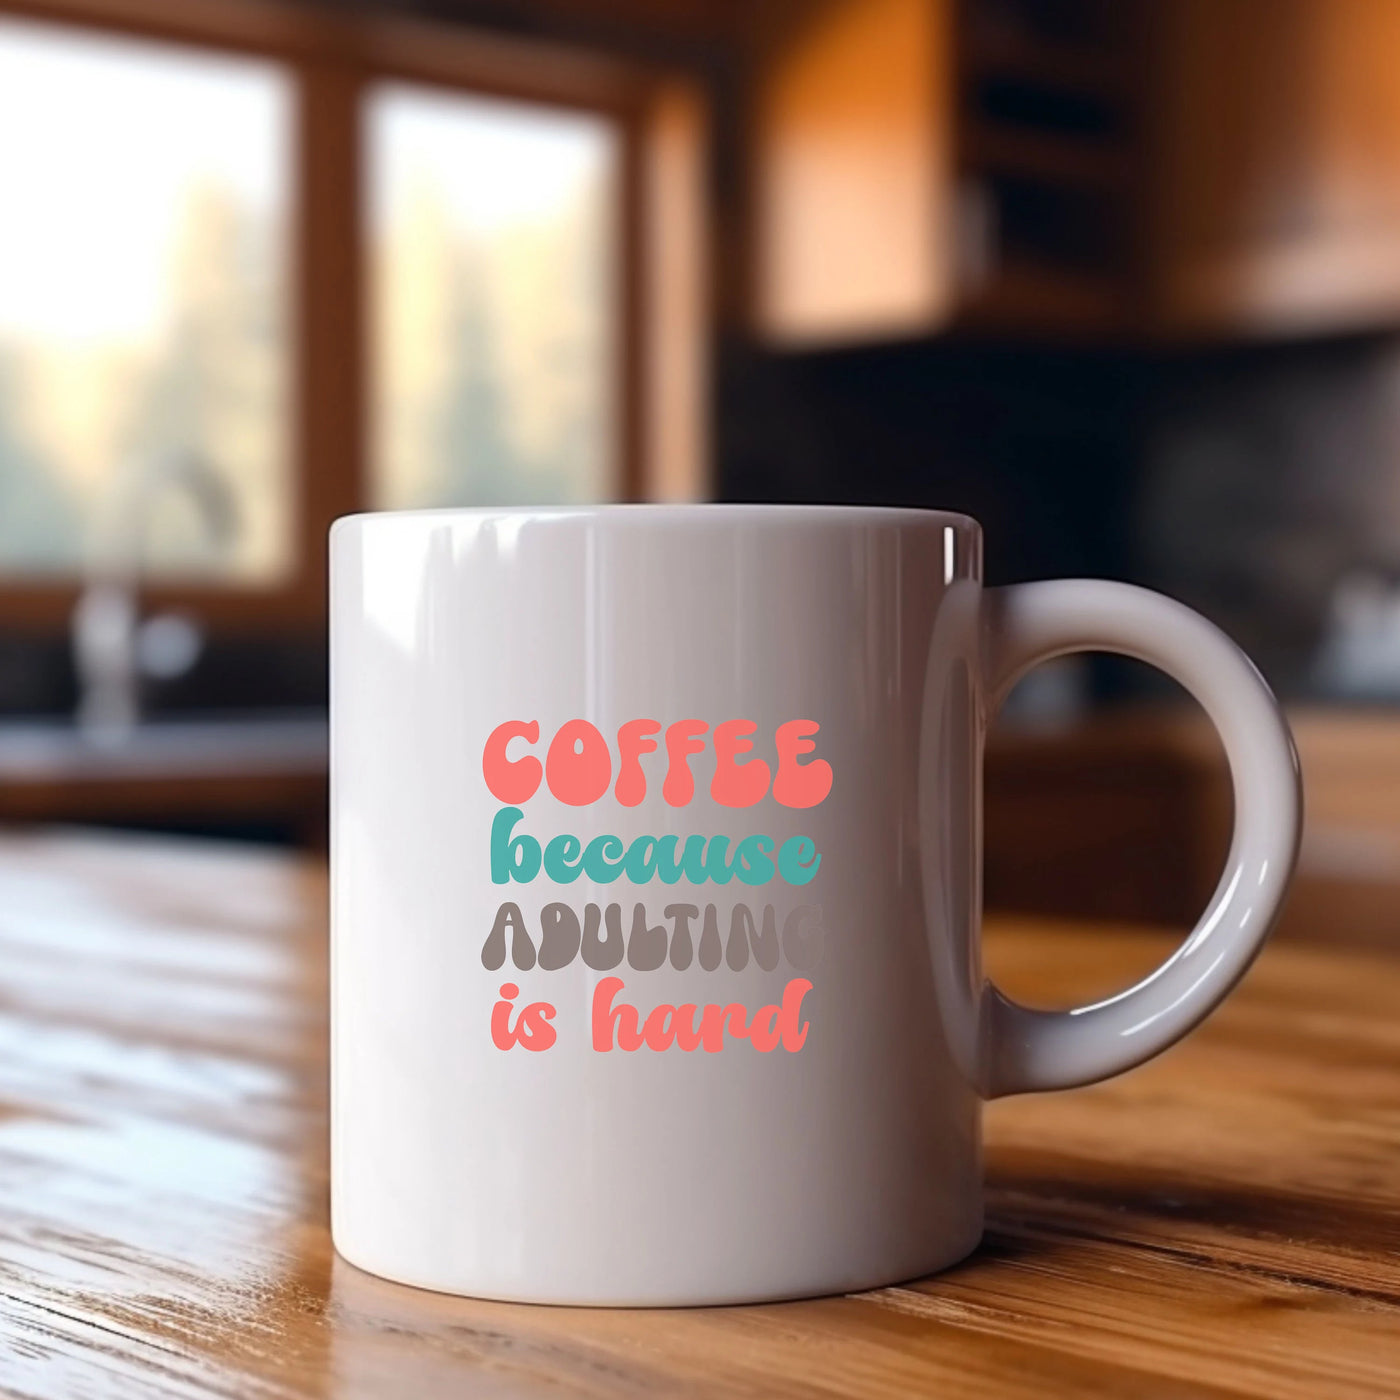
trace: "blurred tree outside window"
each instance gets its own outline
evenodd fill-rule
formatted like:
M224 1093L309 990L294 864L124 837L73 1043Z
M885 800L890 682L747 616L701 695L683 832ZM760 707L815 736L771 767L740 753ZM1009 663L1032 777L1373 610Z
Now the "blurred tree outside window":
M619 490L616 254L620 133L605 117L393 83L379 86L367 101L369 228L372 251L371 505L379 509L481 504L569 503L610 498Z
M173 491L153 498L143 528L142 566L147 574L243 584L274 584L293 567L296 492L290 455L291 382L289 245L291 83L274 62L6 20L0 22L0 483L0 575L72 576L99 553L123 499L140 480L191 457L220 480L232 502L237 526L226 549L212 550L192 502Z
M274 591L305 575L304 488L294 432L301 404L294 327L298 244L297 73L280 59L0 17L0 580L66 586L120 549L123 511L139 516L140 571L152 581ZM365 170L367 483L353 504L373 508L594 501L622 495L620 223L623 128L613 116L386 79L364 89L359 137ZM214 542L190 492L148 488L193 461L231 503L235 526L227 543Z

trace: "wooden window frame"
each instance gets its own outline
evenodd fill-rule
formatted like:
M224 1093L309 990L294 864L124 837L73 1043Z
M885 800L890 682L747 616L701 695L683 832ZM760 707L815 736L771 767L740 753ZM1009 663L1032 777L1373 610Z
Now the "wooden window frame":
M619 232L617 419L620 429L618 499L693 498L707 494L707 304L703 216L708 115L697 85L682 76L543 42L517 41L446 25L250 0L0 0L0 16L277 61L292 80L294 108L291 176L292 420L289 451L295 491L293 573L285 582L267 586L179 582L142 584L147 606L188 608L216 634L303 634L325 627L326 532L336 516L369 508L368 437L367 245L364 188L363 96L373 83L400 81L602 115L616 123L621 141ZM0 629L50 633L65 628L84 580L0 575Z

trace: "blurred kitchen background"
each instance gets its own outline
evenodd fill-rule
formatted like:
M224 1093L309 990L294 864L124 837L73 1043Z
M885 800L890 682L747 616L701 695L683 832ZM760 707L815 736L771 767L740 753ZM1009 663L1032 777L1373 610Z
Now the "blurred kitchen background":
M629 499L875 502L962 508L986 525L988 581L1103 574L1163 588L1212 616L1249 650L1291 708L1308 783L1308 839L1286 929L1400 940L1400 2L1381 0L484 0L338 5L253 0L0 0L0 821L136 827L325 845L325 530L335 515L363 508ZM986 897L991 907L1184 922L1198 912L1223 862L1230 800L1217 745L1179 692L1134 664L1090 657L1043 669L1023 684L989 744Z

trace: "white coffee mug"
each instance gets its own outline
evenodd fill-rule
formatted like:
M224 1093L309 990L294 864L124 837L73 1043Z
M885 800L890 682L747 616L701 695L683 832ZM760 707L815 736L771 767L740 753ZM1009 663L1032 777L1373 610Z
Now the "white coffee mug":
M652 1305L728 1303L850 1291L925 1275L967 1255L982 1233L981 1099L1082 1084L1137 1066L1187 1033L1226 995L1259 950L1290 880L1301 822L1297 766L1289 733L1269 690L1244 655L1214 626L1169 599L1118 583L1073 580L984 590L979 525L962 515L899 509L709 505L409 512L344 518L332 532L332 1215L335 1246L351 1263L401 1282L477 1296L548 1303ZM985 725L1017 677L1047 657L1094 648L1155 663L1195 694L1221 733L1233 777L1236 825L1224 876L1196 930L1163 966L1130 991L1070 1013L1032 1011L1004 998L980 973L981 758Z

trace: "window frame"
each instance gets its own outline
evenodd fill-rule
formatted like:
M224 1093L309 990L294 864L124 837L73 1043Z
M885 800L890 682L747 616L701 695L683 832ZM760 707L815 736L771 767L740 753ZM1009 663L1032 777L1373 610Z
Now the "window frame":
M680 180L703 181L705 110L694 84L682 77L542 41L517 41L458 27L369 14L344 15L261 0L159 0L0 0L0 16L275 61L285 69L293 94L291 169L291 420L288 450L293 472L294 563L290 577L274 585L142 582L143 605L189 609L215 634L294 635L325 627L327 530L339 515L369 508L368 248L363 95L377 82L402 82L598 115L615 122L619 134L616 419L619 429L617 500L704 494L704 353L685 341L704 337L703 235L658 219L656 191ZM51 634L65 628L86 579L80 574L59 579L0 574L0 629ZM659 486L643 471L644 444L670 441L673 462L659 464ZM655 137L680 110L688 132L684 151ZM678 255L693 289L678 321L674 292ZM677 453L674 420L678 402L693 421L692 440ZM643 302L669 300L666 330Z

